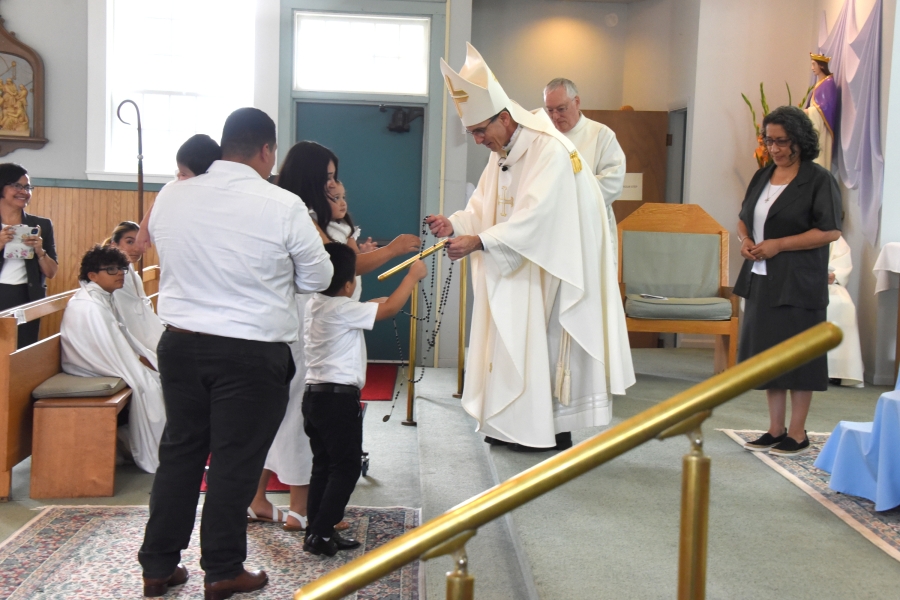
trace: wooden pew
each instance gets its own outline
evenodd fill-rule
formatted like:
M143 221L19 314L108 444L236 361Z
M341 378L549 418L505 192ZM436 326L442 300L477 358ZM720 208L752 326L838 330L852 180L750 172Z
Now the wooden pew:
M71 290L18 307L0 312L0 502L9 501L13 467L32 455L35 426L33 391L38 385L61 371L59 334L53 335L30 346L17 350L17 324L62 312L77 290ZM114 468L115 438L115 417L127 401L132 390L127 389L111 397L87 399L43 399L41 409L49 409L52 403L65 402L53 408L74 411L87 410L76 419L69 417L62 418L64 413L50 413L37 425L42 428L38 433L42 449L51 449L39 434L44 430L41 422L47 421L52 429L48 438L57 437L62 440L71 433L59 428L67 426L85 440L95 433L83 427L100 424L94 419L85 417L96 408L104 417L101 421L108 430L111 409L113 435L110 442ZM159 267L153 266L144 269L145 282L158 281ZM55 468L66 468L64 462L43 460L43 464ZM48 486L41 482L38 491L59 488L58 482ZM91 485L78 488L95 490L100 483L96 479ZM96 473L95 465L86 465L89 472ZM41 476L41 460L38 460L38 475ZM35 476L35 464L32 468L32 483ZM112 489L107 482L106 488L112 496Z

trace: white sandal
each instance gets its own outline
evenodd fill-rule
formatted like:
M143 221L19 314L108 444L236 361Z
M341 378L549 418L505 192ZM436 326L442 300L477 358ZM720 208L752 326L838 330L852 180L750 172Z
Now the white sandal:
M307 517L301 515L293 511L288 511L288 515L293 518L297 520L300 524L300 526L288 524L286 519L283 527L284 531L293 532L297 532L306 530L308 524Z
M258 517L250 506L247 508L248 522L279 523L286 523L288 513L276 507L274 504L270 503L272 510L272 518Z

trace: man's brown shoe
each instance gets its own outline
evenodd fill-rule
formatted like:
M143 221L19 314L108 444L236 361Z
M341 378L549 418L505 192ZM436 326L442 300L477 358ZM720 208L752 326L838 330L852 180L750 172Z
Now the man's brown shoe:
M168 590L168 588L184 584L188 580L189 576L187 569L183 564L179 563L172 575L166 578L143 578L143 595L146 597L156 597L163 596Z
M243 593L255 591L262 588L267 584L268 580L267 574L263 570L255 571L244 571L234 579L222 580L205 584L205 600L224 600L231 597L234 593Z

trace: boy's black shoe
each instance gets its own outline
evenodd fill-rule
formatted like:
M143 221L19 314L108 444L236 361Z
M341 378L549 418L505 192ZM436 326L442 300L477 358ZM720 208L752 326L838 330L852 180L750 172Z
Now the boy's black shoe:
M779 436L776 437L767 432L758 438L743 445L745 449L756 452L765 451L787 439L787 430Z
M361 544L360 542L354 539L350 538L345 538L340 535L336 530L331 540L336 543L338 550L346 550L358 548Z
M810 448L809 437L805 435L805 439L801 442L798 442L792 438L787 437L769 450L770 454L782 456L791 456L801 454L807 452Z
M336 539L336 535L327 541L317 534L310 534L306 539L303 545L303 550L311 553L315 555L325 555L331 557L335 555L339 549Z

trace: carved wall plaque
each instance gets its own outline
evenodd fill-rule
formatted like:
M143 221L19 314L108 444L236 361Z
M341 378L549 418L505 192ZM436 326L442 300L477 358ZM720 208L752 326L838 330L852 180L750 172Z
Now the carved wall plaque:
M14 32L7 31L2 17L0 17L0 157L20 148L39 149L47 143L44 132L44 67L40 56L31 48L18 40Z

